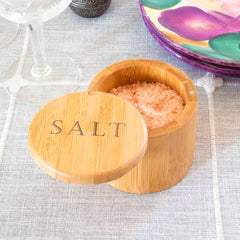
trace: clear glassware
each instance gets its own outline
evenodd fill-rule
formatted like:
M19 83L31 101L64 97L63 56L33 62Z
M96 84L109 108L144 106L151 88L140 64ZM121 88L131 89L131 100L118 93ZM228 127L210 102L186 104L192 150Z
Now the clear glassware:
M28 25L32 44L32 57L27 57L22 65L21 69L16 66L11 68L11 71L8 73L9 79L4 83L14 97L21 101L35 103L32 99L35 99L33 95L36 95L36 89L27 95L25 90L23 94L18 94L19 90L27 86L54 85L64 84L71 85L71 83L78 82L81 76L80 70L77 63L71 58L58 52L46 52L44 44L43 23L55 17L65 10L71 2L71 0L0 0L0 15L6 19L15 22Z
M11 42L15 37L18 31L19 25L14 23L10 22L7 20L3 18L0 18L0 48L4 47L5 46Z

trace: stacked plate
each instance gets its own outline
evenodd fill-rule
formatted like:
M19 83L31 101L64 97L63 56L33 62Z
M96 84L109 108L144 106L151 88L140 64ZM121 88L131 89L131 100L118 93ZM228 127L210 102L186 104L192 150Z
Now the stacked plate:
M158 43L170 53L179 59L191 65L212 73L240 78L240 0L151 0L140 0L140 6L144 21L149 31Z

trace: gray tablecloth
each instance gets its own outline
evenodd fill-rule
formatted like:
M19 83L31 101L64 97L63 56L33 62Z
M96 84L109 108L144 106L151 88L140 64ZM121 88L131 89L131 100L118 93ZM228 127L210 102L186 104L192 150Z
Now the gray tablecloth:
M171 189L152 194L142 195L128 194L117 190L106 184L94 186L79 186L66 184L52 178L43 172L32 159L28 150L27 134L29 125L39 107L18 103L11 99L4 88L0 87L0 239L94 239L194 239L240 239L240 233L240 119L240 80L229 78L224 78L224 86L209 94L201 87L197 87L199 98L199 107L195 155L192 167L184 179ZM183 63L170 55L157 44L147 30L142 20L141 14L136 0L113 0L109 9L103 16L93 19L80 18L69 9L59 16L46 24L45 31L47 48L64 52L78 60L82 66L84 78L81 86L74 90L85 90L93 77L105 67L113 63L127 59L138 58L144 58L160 60L171 64L182 70L196 83L199 78L203 77L206 73ZM10 45L0 50L0 84L5 80L5 73L12 63L20 59L26 29L22 27L17 37ZM64 86L50 87L43 91L42 87L35 87L36 96L41 93L43 99L59 96L71 90ZM22 91L29 91L27 86Z

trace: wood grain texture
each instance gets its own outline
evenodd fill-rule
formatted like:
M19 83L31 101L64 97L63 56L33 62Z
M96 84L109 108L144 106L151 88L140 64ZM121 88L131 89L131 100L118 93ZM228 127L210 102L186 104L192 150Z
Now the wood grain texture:
M73 93L59 98L47 104L37 113L32 122L29 129L28 139L30 152L33 158L42 169L52 176L62 181L77 184L98 184L116 179L122 176L136 166L143 156L146 150L148 141L147 130L143 119L136 109L126 102L114 96L108 94L97 92L83 92L79 93Z
M184 100L185 104L185 108L176 118L172 123L155 129L148 130L149 141L147 150L141 162L132 170L121 178L109 183L112 186L123 191L134 193L147 193L159 191L166 189L174 185L183 178L191 166L194 154L198 98L196 89L190 79L180 70L172 66L162 62L151 60L143 60L130 60L114 64L106 68L96 76L90 84L88 90L108 92L113 88L122 85L132 83L137 81L158 82L164 83L178 92Z

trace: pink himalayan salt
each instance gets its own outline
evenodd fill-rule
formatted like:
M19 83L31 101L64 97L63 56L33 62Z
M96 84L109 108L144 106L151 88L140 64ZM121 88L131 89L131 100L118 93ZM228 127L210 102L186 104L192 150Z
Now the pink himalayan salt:
M121 86L111 89L110 93L117 96L133 105L142 115L148 129L160 127L169 123L173 121L179 113L183 110L185 105L183 100L181 96L177 92L166 85L158 82L150 83L140 81L135 83Z

